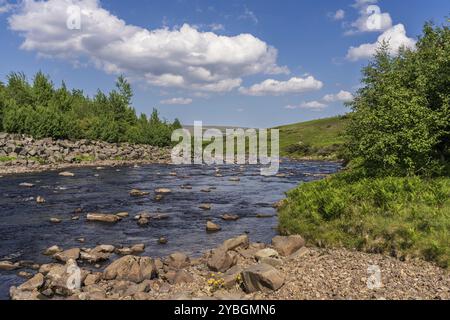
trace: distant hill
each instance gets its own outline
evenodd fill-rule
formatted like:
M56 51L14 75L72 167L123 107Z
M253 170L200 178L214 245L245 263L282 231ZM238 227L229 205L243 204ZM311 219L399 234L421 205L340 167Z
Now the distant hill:
M348 123L348 116L337 116L339 117L328 118L299 123L277 127L280 131L280 150L281 156L287 157L298 158L325 159L338 160L344 141L342 136L346 123Z

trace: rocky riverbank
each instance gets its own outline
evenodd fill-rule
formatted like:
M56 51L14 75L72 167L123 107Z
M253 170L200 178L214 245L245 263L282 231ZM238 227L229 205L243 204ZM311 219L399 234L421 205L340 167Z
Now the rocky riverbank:
M126 143L118 143L116 144L99 141L81 140L74 141L64 140L54 140L50 138L40 139L35 139L29 136L17 134L0 133L0 174L6 174L32 172L83 166L116 166L134 164L165 163L169 163L171 159L170 152L170 148L162 148L146 145L137 145Z
M178 251L163 259L139 256L144 249L141 244L126 248L117 248L111 245L100 245L94 248L75 248L64 250L56 246L50 248L43 253L53 256L55 263L36 265L31 262L0 262L0 269L9 270L24 268L34 269L34 272L20 272L28 281L17 287L11 287L10 294L12 299L59 299L92 300L114 299L129 300L182 299L407 299L450 299L450 277L448 272L433 265L419 260L405 262L378 254L367 254L354 251L307 248L301 236L275 237L270 245L259 243L250 243L246 234L226 241L221 246L207 252L200 258L192 258ZM380 270L380 283L373 282L370 273L374 266ZM100 263L113 257L118 254L119 258L102 269ZM77 278L80 285L77 289Z

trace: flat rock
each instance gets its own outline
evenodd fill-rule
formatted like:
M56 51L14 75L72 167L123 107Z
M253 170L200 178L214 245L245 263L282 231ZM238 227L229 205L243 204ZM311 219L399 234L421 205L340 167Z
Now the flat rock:
M270 258L277 258L279 255L277 251L273 249L269 248L265 248L265 249L260 250L255 254L255 258L259 261L260 259L269 257Z
M53 257L57 260L63 262L67 262L70 260L77 260L80 256L80 249L78 248L73 248L54 254Z
M121 258L115 261L106 268L103 273L103 278L107 280L125 280L130 281L136 283L140 283L147 279L151 279L156 276L157 272L154 260L149 257L141 257L133 256L129 255Z
M210 204L201 204L199 207L200 209L205 210L210 210L212 209L212 205Z
M121 220L121 218L116 215L111 214L93 213L88 213L86 217L88 221L93 222L100 222L111 223L115 223Z
M235 221L239 220L239 216L237 215L227 214L225 214L221 216L222 219L226 221Z
M160 194L168 194L172 192L172 190L168 188L157 188L156 190L155 188L155 193Z
M242 279L245 290L247 293L251 293L259 291L268 292L274 291L280 289L284 283L285 278L278 270L271 266L266 264L257 264L245 269L241 274Z
M305 243L304 239L299 235L293 235L291 236L277 236L272 239L272 244L275 249L283 256L288 256L292 254L301 248L304 247Z
M206 231L209 232L217 232L221 230L221 227L218 225L210 221L208 221L206 225Z
M75 175L74 173L67 171L63 171L65 172L61 172L60 171L59 176L68 177L74 177Z
M235 250L236 248L240 248L245 249L249 247L249 239L247 235L242 235L237 237L229 239L224 241L222 246L228 251L229 250Z
M10 271L15 270L20 268L20 265L18 264L13 263L9 261L0 261L0 270L5 271Z
M40 273L37 273L37 274L27 281L18 287L17 289L23 291L32 291L41 288L44 283L44 275Z
M145 192L138 189L133 189L129 192L130 196L135 197L141 197L146 196L150 194L149 192Z

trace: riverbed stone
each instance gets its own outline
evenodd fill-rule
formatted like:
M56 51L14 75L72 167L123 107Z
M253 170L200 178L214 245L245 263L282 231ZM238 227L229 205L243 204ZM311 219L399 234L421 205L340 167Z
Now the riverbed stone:
M225 247L220 247L213 250L212 253L207 262L207 265L210 270L218 272L225 272L237 263L237 253L228 251Z
M36 203L41 204L45 203L46 202L45 198L41 196L37 196L36 199Z
M30 279L21 285L16 289L18 289L22 291L32 291L41 288L44 283L44 275L40 273L38 273L35 275Z
M247 293L251 293L259 291L268 292L277 290L283 286L285 279L284 275L272 266L265 264L257 264L252 266L245 269L241 274L242 279L245 290Z
M292 254L304 246L305 246L305 240L299 235L293 235L289 236L277 236L272 239L272 244L275 249L283 256L288 256Z
M157 272L156 267L153 260L149 257L140 257L128 255L117 260L112 263L104 270L103 274L103 278L107 280L125 280L130 281L135 283L139 283L147 279L151 279L156 276Z
M206 231L209 232L217 232L221 230L221 228L218 224L214 223L211 221L207 221L206 226Z
M59 176L68 177L74 177L75 175L74 173L67 171L62 171L64 172L60 172L59 175Z
M190 258L185 254L181 252L176 252L169 255L167 260L166 262L169 267L175 269L181 269L190 266Z
M207 211L212 209L212 205L210 204L205 203L203 204L202 204L198 207L201 209Z
M225 214L221 216L222 220L227 221L235 221L239 220L240 217L237 215L229 214Z
M130 196L135 197L141 197L146 196L150 194L149 192L142 191L138 189L133 189L129 192Z
M63 251L59 246L55 245L53 246L52 246L46 249L43 253L45 255L51 256L55 254Z
M168 188L157 188L156 190L155 188L155 193L160 194L168 194L172 192L172 190Z
M115 223L121 220L121 218L116 215L111 214L93 213L89 213L88 215L87 213L86 219L91 222L98 222L111 223Z
M13 263L10 261L0 261L0 270L5 271L10 271L15 270L20 268L20 266L19 264Z
M77 260L80 256L80 249L78 248L73 248L54 254L53 257L57 260L63 262L67 262L70 260Z

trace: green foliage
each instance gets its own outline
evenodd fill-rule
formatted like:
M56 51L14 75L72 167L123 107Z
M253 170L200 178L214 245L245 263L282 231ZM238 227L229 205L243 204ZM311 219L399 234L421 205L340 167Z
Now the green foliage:
M138 118L131 104L133 93L130 85L123 76L119 77L116 83L116 89L107 94L100 91L92 98L88 97L80 90L69 91L64 82L56 89L50 78L39 71L34 77L30 84L23 73L11 73L7 78L7 84L0 83L0 130L12 133L20 133L29 134L37 138L49 137L56 138L104 140L111 143L122 142L140 143L161 146L170 146L172 129L182 127L177 119L172 124L160 119L158 112L154 111L150 119L143 115Z
M309 242L324 246L341 246L379 253L383 252L403 258L419 257L435 262L444 267L450 266L450 189L450 178L425 179L417 177L401 178L397 177L361 179L353 174L345 173L324 180L304 184L289 192L288 197L279 213L280 230L285 233L297 233L303 235Z
M348 120L346 116L336 117L316 120L279 127L275 128L280 130L280 152L281 156L287 156L294 158L310 157L311 158L335 160L341 158L341 152L344 142L343 133Z
M397 175L433 175L448 174L450 131L450 29L446 27L436 27L427 23L417 45L417 51L403 49L396 58L389 55L388 44L384 44L372 61L363 71L363 81L364 87L359 90L353 102L349 104L353 111L347 131L347 144L348 156L352 161L353 167L361 169L368 176Z

